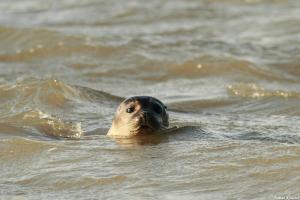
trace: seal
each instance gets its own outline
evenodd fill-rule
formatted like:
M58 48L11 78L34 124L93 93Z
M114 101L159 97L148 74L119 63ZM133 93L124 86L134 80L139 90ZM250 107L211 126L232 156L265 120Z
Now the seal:
M167 112L167 107L159 100L153 97L147 96L135 96L126 99L121 103L117 109L116 113L111 126L107 134L108 136L113 137L132 137L142 135L152 134L157 132L162 131L167 129L169 125L169 116Z

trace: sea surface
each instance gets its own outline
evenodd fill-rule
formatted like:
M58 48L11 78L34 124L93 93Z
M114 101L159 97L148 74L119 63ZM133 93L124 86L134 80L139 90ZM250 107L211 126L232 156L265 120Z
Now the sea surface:
M150 1L126 0L1 0L0 5L0 200L81 199L127 200L154 199L177 200L220 199L300 199L300 0L154 0ZM106 136L117 107L122 100L133 95L147 95L156 97L168 106L171 127L179 127L176 131L146 140L135 139L117 140Z

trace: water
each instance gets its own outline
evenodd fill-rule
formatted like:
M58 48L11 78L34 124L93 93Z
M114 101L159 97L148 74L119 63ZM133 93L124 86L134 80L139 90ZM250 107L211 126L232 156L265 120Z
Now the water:
M300 0L256 0L146 1L59 0L54 1L24 0L2 0L0 4L0 112L0 199L266 199L299 198L300 194L300 145ZM123 99L133 95L149 95L157 97L168 106L171 126L183 127L170 134L145 140L115 140L105 136L117 106Z

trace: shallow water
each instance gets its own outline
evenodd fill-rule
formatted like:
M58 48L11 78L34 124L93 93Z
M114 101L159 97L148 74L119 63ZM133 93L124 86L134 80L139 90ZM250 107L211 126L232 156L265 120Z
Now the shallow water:
M0 72L0 199L264 199L299 198L300 194L300 121L300 0L255 0L147 1L56 0L52 1L26 0L2 0L0 4ZM157 97L168 106L171 126L183 127L171 133L144 140L114 140L105 136L113 117L116 108L123 99L133 95L148 95Z

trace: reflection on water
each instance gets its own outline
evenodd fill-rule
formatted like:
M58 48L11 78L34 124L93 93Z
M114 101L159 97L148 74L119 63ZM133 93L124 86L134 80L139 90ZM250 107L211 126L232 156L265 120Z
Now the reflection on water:
M136 1L68 0L43 2L36 0L2 0L0 4L0 144L1 151L0 196L4 199L195 199L273 199L277 197L291 197L299 195L300 93L300 3L296 0L217 0L183 1L156 0L147 2ZM130 139L113 139L105 136L119 103L125 98L134 95L148 95L157 97L169 107L171 127L178 127L167 133Z

